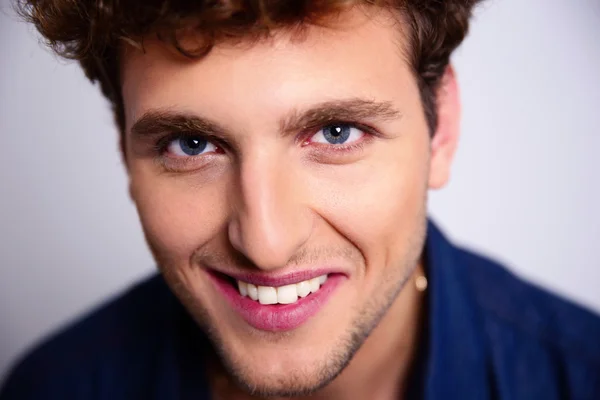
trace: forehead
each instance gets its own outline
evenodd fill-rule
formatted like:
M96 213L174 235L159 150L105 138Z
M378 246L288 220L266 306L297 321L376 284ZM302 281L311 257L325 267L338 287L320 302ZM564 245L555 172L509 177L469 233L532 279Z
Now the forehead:
M316 102L360 97L371 100L392 100L397 93L414 92L411 70L407 61L407 46L399 20L388 13L354 9L340 14L328 27L311 26L300 36L278 31L270 38L253 43L231 44L219 44L205 57L198 59L186 59L158 40L145 40L143 52L130 46L124 50L122 61L122 87L128 132L132 124L145 113L152 110L173 109L186 112L208 114L211 118L232 123L274 119L291 109L307 107Z

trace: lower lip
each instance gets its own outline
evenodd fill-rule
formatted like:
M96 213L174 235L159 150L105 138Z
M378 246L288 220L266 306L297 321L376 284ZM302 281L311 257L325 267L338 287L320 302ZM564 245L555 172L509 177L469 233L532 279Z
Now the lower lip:
M309 294L306 298L299 298L296 303L284 305L280 304L270 305L263 305L258 302L240 294L237 288L229 281L225 278L214 274L209 274L219 290L228 301L234 310L238 312L245 321L251 326L259 330L275 332L287 331L295 329L303 324L320 310L326 303L330 296L344 277L340 274L333 274L329 275L327 281L323 284L317 292Z

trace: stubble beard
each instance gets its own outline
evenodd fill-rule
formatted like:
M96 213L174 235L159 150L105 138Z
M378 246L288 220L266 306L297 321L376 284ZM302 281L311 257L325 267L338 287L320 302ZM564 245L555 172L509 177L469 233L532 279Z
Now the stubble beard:
M170 273L169 268L160 268L171 289L206 334L210 341L221 365L230 379L241 389L250 395L262 397L293 397L310 395L324 388L337 378L347 366L372 332L379 324L413 274L418 265L424 247L426 230L426 219L424 211L419 221L419 226L407 246L407 252L396 271L404 271L400 277L387 277L383 279L397 283L387 289L383 296L377 296L364 306L349 329L337 342L330 352L321 358L319 365L299 371L290 371L283 376L261 381L252 376L252 370L244 367L236 361L237 357L229 350L214 326L214 320L207 311L182 284L174 273Z

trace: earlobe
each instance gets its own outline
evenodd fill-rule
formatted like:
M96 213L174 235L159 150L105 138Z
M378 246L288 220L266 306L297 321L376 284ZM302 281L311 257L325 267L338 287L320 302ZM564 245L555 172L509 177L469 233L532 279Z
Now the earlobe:
M460 131L460 117L461 112L458 85L453 67L448 65L443 77L437 93L437 106L438 124L431 140L431 144L429 182L429 189L439 189L445 186L449 180L452 163L458 142Z

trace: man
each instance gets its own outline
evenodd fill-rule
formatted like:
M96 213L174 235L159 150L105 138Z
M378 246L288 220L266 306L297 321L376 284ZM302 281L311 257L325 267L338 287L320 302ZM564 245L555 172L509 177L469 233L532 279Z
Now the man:
M148 241L161 272L43 344L17 365L0 394L0 399L243 399L273 397L340 399L452 398L465 399L600 398L600 321L590 313L516 279L495 263L452 246L426 217L426 192L446 184L459 134L460 109L457 84L448 58L464 37L475 0L318 1L107 2L54 0L23 2L22 11L61 54L79 60L90 79L99 81L115 112L130 188Z

